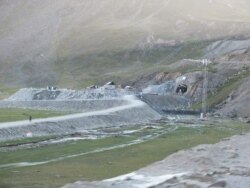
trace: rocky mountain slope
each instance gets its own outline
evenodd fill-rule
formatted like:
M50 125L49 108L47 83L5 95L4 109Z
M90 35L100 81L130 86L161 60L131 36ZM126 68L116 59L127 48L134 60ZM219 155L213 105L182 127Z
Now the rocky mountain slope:
M224 114L228 116L235 117L243 117L247 118L250 117L250 88L249 90L250 83L250 79L249 76L247 80L246 78L242 83L236 90L232 91L226 101L222 105L220 111L219 109L219 113Z
M207 41L221 38L239 36L248 37L250 27L250 13L246 7L250 7L250 2L246 0L226 0L222 1L206 0L169 0L165 1L157 0L153 1L127 0L107 0L102 2L95 0L61 0L52 2L48 0L40 1L36 0L32 1L15 1L1 0L0 5L0 83L5 85L20 86L41 86L54 84L72 87L81 87L96 82L112 79L119 81L135 78L140 74L149 73L155 70L160 70L162 65L174 62L183 58L198 57L203 55L200 50L207 45ZM202 41L197 43L191 41Z
M208 76L209 80L208 87L211 107L226 108L219 113L235 115L234 109L237 105L236 111L249 101L247 97L249 88L248 73L241 74L242 70L247 70L250 63L250 14L247 7L250 7L250 2L246 0L225 0L221 1L207 0L168 0L164 1L158 0L153 1L127 0L107 0L102 2L95 0L61 0L52 2L48 0L40 1L15 1L1 0L0 5L0 95L6 95L3 89L17 87L44 87L48 85L54 85L66 87L80 88L93 84L102 84L107 81L112 80L121 85L131 85L141 90L151 84L160 84L178 79L183 76L187 77L188 92L184 96L191 97L198 102L201 98L203 78L203 68L200 62L196 62L191 59L209 58L213 62L208 68ZM248 116L245 112L240 112L240 116Z

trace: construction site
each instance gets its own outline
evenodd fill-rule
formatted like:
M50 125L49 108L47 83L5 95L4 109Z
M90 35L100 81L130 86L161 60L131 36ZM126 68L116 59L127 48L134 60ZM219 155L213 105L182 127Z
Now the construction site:
M250 148L248 143L250 138L250 16L249 10L250 0L225 0L221 1L207 0L104 0L64 0L56 1L20 0L16 1L0 0L0 7L0 188L173 188L205 188L209 187L246 188L250 186Z
M242 133L249 129L247 114L238 123L238 115L223 112L223 110L211 106L208 95L215 93L217 85L225 85L228 80L219 79L207 70L210 62L208 59L194 60L184 60L201 66L203 71L179 75L160 84L149 85L142 89L131 86L126 86L122 89L113 82L109 82L102 86L92 86L82 90L62 89L51 86L44 88L23 88L0 102L0 109L23 109L22 117L20 121L4 122L0 123L0 151L3 159L0 165L0 172L8 183L8 173L15 173L15 182L10 186L19 187L57 187L80 178L75 173L86 168L91 168L90 173L88 169L83 175L88 181L64 186L68 187L147 187L156 186L156 187L198 185L205 187L217 183L221 184L219 180L225 173L229 173L231 167L223 167L213 166L212 160L201 157L211 150L209 146L204 145L192 150L202 150L195 160L189 152L172 154L178 158L188 157L186 159L177 159L181 161L188 161L188 168L183 164L178 168L179 163L175 157L169 162L170 166L163 169L158 168L162 161L135 172L128 173L160 159L168 154L203 143L212 143L231 135ZM83 160L93 155L99 158L101 165L88 167L84 165L79 168L72 161L77 160ZM57 112L56 117L49 117L39 118L33 117L32 111L37 110L48 112ZM34 169L39 178L31 176L33 180L25 181ZM200 160L204 168L195 164L191 169L192 165L190 161ZM112 153L120 151L129 158L120 157ZM64 168L65 162L69 160L68 169L63 171L59 169ZM242 66L242 72L235 75L245 74L249 70ZM52 170L55 175L50 181L50 175L45 173ZM233 182L223 180L222 184L228 184L234 186ZM102 182L88 182L92 180L97 180L107 178ZM113 179L107 179L120 174L127 174ZM111 169L111 173L104 173L106 167ZM125 165L123 161L127 159L133 160ZM163 139L167 139L162 146L159 142ZM113 159L105 155L115 155ZM68 174L71 170L75 171L72 175ZM145 149L152 144L153 148ZM16 158L11 157L14 151ZM142 165L136 160L142 160ZM142 151L139 147L146 147ZM248 180L242 183L247 185ZM182 170L189 168L188 172ZM57 152L49 152L53 149ZM154 152L160 152L156 156ZM166 150L161 147L170 148ZM212 81L217 78L217 82ZM95 171L100 170L100 174ZM232 126L236 123L237 127ZM5 186L4 182L1 186Z

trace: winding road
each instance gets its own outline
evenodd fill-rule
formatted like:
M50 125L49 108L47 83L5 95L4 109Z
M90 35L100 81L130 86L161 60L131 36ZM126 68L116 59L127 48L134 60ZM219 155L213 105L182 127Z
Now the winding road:
M127 101L127 104L116 107L109 108L104 110L100 110L87 112L72 114L63 116L46 118L39 119L35 119L30 122L26 120L21 121L9 122L4 123L0 123L0 129L7 128L18 127L25 126L36 123L49 122L57 122L79 118L91 116L106 115L116 112L129 109L132 108L144 106L146 105L145 103L139 100L134 96L130 95L126 95L128 96L125 96L121 99Z

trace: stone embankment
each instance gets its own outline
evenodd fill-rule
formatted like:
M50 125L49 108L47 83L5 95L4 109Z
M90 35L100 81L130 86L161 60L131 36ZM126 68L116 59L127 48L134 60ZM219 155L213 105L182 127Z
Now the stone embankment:
M25 138L27 135L27 133L32 133L33 136L63 135L67 134L71 134L89 129L105 127L117 126L146 123L152 120L160 119L161 117L157 112L152 109L145 103L139 100L133 96L125 96L118 100L98 100L74 101L73 99L71 106L72 110L83 111L80 113L73 114L60 117L49 118L33 120L32 122L24 121L5 123L0 124L0 141L9 140L20 138ZM40 108L39 103L44 108L45 103L50 105L49 109L52 109L51 105L55 104L59 105L53 108L54 109L60 108L60 102L64 105L70 101L53 101L51 104L50 101L24 101L20 102L16 101L16 103L12 101L5 101L1 104L9 105L7 103L15 105L21 104L24 109L26 102L27 102L27 107L31 107L33 102L36 104L36 108ZM84 104L89 104L86 109ZM78 101L81 105L77 105ZM73 105L76 104L76 107ZM95 104L92 106L90 105Z
M132 95L135 93L133 90L119 89L103 89L105 88L89 89L76 90L68 89L53 89L35 88L23 88L8 98L7 101L21 101L42 100L86 100L95 99L93 100L100 99L115 99L120 98L125 95Z
M146 103L155 110L159 113L163 113L163 115L166 111L170 111L175 112L178 114L178 112L187 111L191 106L192 102L191 98L190 98L183 96L169 94L163 95L158 95L144 94L140 96L140 99Z
M126 104L126 101L119 99L108 99L100 100L97 99L93 100L61 100L63 101L57 100L40 100L20 101L0 101L0 108L18 108L31 109L50 110L68 112L85 112L89 111L100 110L114 107L119 106Z

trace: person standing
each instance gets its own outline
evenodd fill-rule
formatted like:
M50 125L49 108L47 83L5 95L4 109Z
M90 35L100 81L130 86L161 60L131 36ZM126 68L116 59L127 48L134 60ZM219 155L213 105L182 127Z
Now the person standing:
M29 116L29 122L33 121L32 120L32 116L30 114Z

